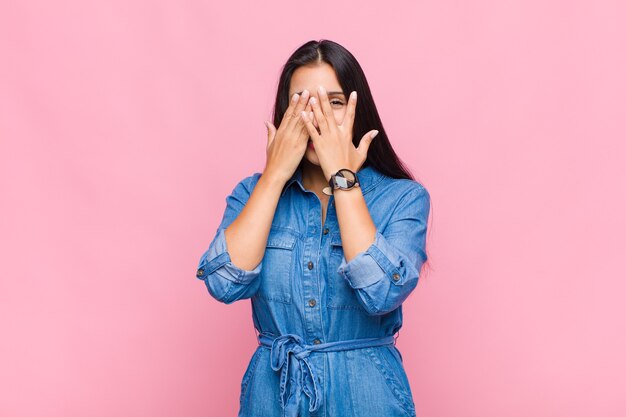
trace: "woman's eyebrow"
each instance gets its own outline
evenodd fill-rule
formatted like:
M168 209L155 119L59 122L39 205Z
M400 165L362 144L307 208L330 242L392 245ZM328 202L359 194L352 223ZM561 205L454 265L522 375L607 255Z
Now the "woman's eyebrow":
M328 94L326 95L339 95L343 96L344 95L342 91L331 91L326 93ZM296 93L299 95L303 94L302 93L302 91L300 91Z

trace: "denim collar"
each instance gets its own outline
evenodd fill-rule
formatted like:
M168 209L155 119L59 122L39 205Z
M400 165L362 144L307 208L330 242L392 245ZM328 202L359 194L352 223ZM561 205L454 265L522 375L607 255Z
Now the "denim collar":
M357 175L363 195L364 194L374 187L384 176L383 174L374 167L370 165L368 165L357 171ZM291 177L286 183L281 193L281 197L293 183L297 183L300 187L302 191L306 191L302 183L302 169L300 164Z

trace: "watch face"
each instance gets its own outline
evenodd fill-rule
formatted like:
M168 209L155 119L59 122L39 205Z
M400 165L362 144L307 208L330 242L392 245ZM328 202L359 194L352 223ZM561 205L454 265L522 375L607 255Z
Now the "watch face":
M335 181L337 185L341 188L348 188L353 186L356 182L356 178L353 172L347 169L340 169L335 177Z

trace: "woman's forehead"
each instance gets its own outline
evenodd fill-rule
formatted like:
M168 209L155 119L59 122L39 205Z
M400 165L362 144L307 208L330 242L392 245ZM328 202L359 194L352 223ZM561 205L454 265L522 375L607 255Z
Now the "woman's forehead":
M326 89L328 95L343 95L343 93L333 69L328 65L313 66L315 67L307 66L299 67L294 73L291 79L290 95L296 93L300 94L305 88L312 94L317 94L317 90L320 85Z

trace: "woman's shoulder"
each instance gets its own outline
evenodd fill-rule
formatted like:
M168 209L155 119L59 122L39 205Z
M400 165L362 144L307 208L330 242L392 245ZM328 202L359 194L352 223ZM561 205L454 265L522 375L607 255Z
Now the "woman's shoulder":
M429 192L423 183L414 179L400 178L396 178L390 177L384 174L380 173L382 178L377 187L382 193L395 194L393 195L400 196L413 195L413 196L422 194L428 196L429 196Z
M261 172L253 172L247 174L237 182L233 188L233 194L245 194L250 195L252 191L256 185L258 181L261 176Z
M412 179L400 178L396 178L385 176L379 183L376 189L378 190L374 198L384 200L387 202L381 205L384 209L401 216L409 216L414 217L426 215L430 210L431 200L430 193L422 182Z
M250 173L241 180L241 182L251 187L254 187L258 181L262 174L261 172L253 172L251 173Z

